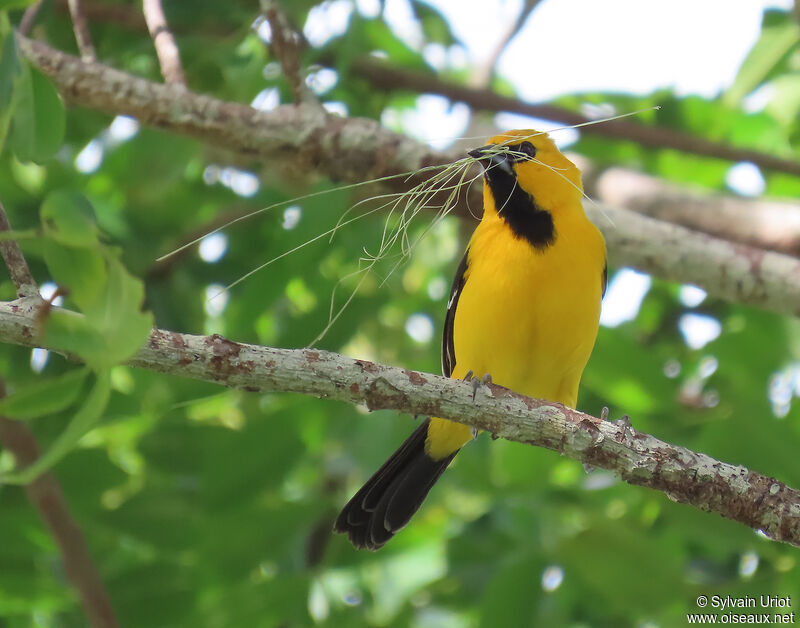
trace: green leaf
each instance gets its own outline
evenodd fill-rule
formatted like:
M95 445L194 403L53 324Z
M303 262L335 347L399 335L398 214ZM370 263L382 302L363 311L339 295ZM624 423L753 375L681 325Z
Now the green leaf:
M54 349L76 355L85 361L89 366L98 368L107 364L105 357L106 341L104 335L97 330L91 321L81 314L62 309L54 309L47 318L44 330L44 344Z
M86 312L87 316L95 323L106 338L107 347L106 362L110 364L118 364L131 356L144 344L154 324L152 313L141 310L144 303L144 285L142 281L129 274L119 260L109 256L108 261L108 282L104 301L98 307Z
M23 9L33 4L38 0L0 0L0 11L12 9Z
M61 376L49 378L21 388L0 401L0 415L20 420L31 419L59 412L74 404L82 389L82 385L88 371L85 367L65 373Z
M46 343L50 346L77 354L95 369L102 369L124 361L143 344L153 324L152 316L142 311L144 288L142 282L129 274L116 256L99 242L93 206L81 195L71 190L59 190L50 194L41 206L41 218L46 238L44 242L44 258L52 277L60 287L64 289L86 318L78 318L56 310L48 320L45 332Z
M83 404L48 450L37 459L34 463L20 471L0 475L0 483L15 484L27 484L49 469L73 448L84 434L99 420L109 400L111 388L110 379L110 371L98 372L96 382Z
M338 61L342 67L346 68L350 59L360 56L354 47L359 45L362 49L377 49L386 53L389 61L395 64L411 69L429 69L420 55L394 34L384 21L379 19L364 19L354 14L348 32L347 43L349 47L344 47Z
M766 12L760 38L753 47L741 67L733 84L724 96L723 101L726 105L738 105L743 98L765 81L789 54L800 41L800 29L792 16L783 12L777 13Z
M431 42L436 42L446 46L456 43L456 39L452 33L449 23L439 10L425 3L414 0L411 4L414 13L421 25L426 41Z
M771 82L771 86L774 90L773 97L765 109L784 125L788 127L796 122L800 113L800 72L791 72L777 77Z
M12 131L10 139L10 145L19 160L25 162L31 161L42 163L52 156L60 146L63 140L65 129L65 112L63 104L58 94L48 78L36 69L24 63L21 77L16 90L16 105L12 120Z
M14 93L21 71L21 67L17 54L15 38L5 15L0 14L0 151L4 145L9 126L14 109Z
M148 312L143 312L144 287L142 282L128 273L120 261L107 251L64 246L48 239L45 243L45 259L54 278L59 285L68 288L71 299L77 304L85 317L80 317L70 312L55 309L48 318L45 328L45 341L48 346L77 354L93 368L102 369L123 362L141 347L153 326L153 316Z
M53 279L60 287L68 292L71 298L82 311L95 306L98 301L103 299L103 293L106 289L108 278L108 274L103 254L100 249L81 248L64 245L48 238L44 243L44 258Z
M45 331L45 341L48 346L79 355L92 368L105 368L123 362L134 354L144 343L153 325L152 314L138 312L109 304L106 311L109 320L99 327L96 318L83 317L64 310L54 310L48 320ZM115 312L119 312L119 318L112 321Z
M81 194L73 190L61 189L50 193L42 204L40 215L45 234L54 240L65 245L77 247L87 247L96 245L98 241L98 233L94 209L87 199Z
M0 48L0 111L6 112L10 108L14 89L14 85L21 71L21 66L17 54L15 38L13 33L7 25L7 20L0 19ZM2 23L4 20L6 24Z

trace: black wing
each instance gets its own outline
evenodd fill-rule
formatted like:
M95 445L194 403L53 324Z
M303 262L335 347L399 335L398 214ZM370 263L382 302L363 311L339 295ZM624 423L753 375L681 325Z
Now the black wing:
M602 276L602 290L601 299L603 298L606 292L607 287L608 271L607 261L604 265Z
M460 295L466 282L466 275L468 260L469 249L466 250L458 266L454 279L447 306L447 310L444 324L442 348L442 372L445 377L450 377L456 364L456 360L453 335L455 315Z

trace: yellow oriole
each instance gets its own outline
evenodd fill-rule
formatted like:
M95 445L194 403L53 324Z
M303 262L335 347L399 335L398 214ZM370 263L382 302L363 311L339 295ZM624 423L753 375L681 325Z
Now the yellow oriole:
M521 393L575 407L580 379L595 342L607 273L605 241L599 231L587 218L582 207L582 187L579 169L564 156L547 135L530 130L512 130L489 139L489 144L468 153L484 166L484 214L457 269L447 307L442 345L442 366L445 377L462 378L490 374L494 382ZM433 485L463 445L475 436L469 426L434 417L426 420L348 502L335 522L335 532L346 533L357 548L379 549L411 519Z

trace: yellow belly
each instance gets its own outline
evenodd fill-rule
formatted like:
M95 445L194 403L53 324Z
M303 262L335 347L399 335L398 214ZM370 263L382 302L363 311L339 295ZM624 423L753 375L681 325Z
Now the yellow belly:
M578 216L557 235L555 243L541 252L534 252L526 241L510 237L507 226L501 220L483 221L471 239L467 279L459 300L454 322L454 342L456 363L451 377L462 378L470 370L479 377L486 373L491 374L493 382L530 396L559 402L575 408L580 379L594 345L598 328L602 288L601 280L605 257L605 248L599 232L584 216ZM438 459L450 454L472 438L469 428L440 419L433 419L429 428L428 453Z

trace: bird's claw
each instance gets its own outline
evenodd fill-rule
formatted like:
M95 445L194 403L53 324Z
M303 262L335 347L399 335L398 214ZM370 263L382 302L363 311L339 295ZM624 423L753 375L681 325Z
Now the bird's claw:
M614 424L619 426L626 430L632 430L632 423L630 418L628 415L624 415L619 419L613 422Z
M623 436L626 441L632 439L635 435L635 431L632 425L630 417L627 414L622 417L613 423L622 428Z
M475 401L478 389L483 385L487 386L492 383L492 378L490 373L486 373L480 378L474 376L473 370L468 370L463 379L466 381L471 383L473 390L472 400Z
M621 428L622 428L622 434L625 440L632 438L635 434L635 430L632 426L631 418L627 415L624 415L619 419L609 421L613 424ZM609 411L608 407L603 407L601 411L600 418L603 420L609 420Z

